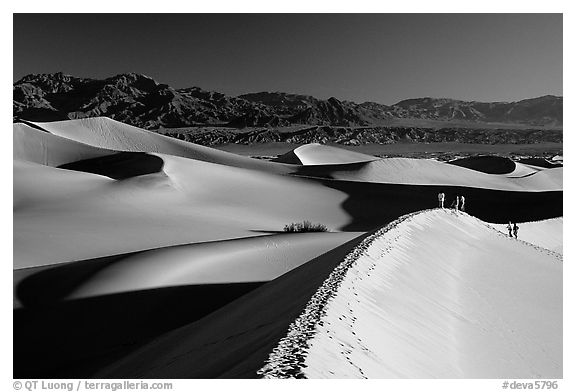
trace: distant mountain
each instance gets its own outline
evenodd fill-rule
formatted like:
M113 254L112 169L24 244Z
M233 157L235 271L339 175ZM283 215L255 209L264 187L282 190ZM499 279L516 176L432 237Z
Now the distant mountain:
M548 95L537 98L529 99L516 102L497 102L489 103L462 101L450 99L422 98L405 100L394 105L394 110L399 117L407 117L441 120L456 119L477 122L518 123L539 126L562 126L563 103L564 98Z
M562 97L548 96L509 103L503 102L487 103L460 101L451 99L421 98L406 100L390 106L369 102L359 104L334 98L323 100L311 96L273 92L254 93L233 97L221 93L206 91L198 87L175 89L144 75L132 73L118 75L102 80L75 77L59 73L29 75L13 84L13 115L18 118L34 121L48 121L98 116L104 116L147 129L170 128L198 126L261 127L279 127L297 124L321 126L366 126L389 125L395 121L408 119L450 122L461 127L462 122L476 125L487 123L520 124L532 127L562 127Z

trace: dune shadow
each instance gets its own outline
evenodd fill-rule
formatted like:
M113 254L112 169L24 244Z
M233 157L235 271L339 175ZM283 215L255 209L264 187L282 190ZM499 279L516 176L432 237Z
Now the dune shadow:
M489 174L508 174L513 172L516 168L516 164L509 158L488 155L490 156L480 156L468 157L447 162L449 164L466 168Z
M519 160L520 163L526 164L539 167L548 169L550 168L554 168L563 167L563 164L559 163L555 163L551 162L544 158L540 158L535 157L531 158L524 158Z
M141 252L131 253L29 269L25 271L26 276L16 285L15 294L22 307L14 309L14 378L80 378L89 377L104 366L130 352L163 333L198 320L235 299L261 286L263 282L207 284L159 288L70 300L66 299L69 294L99 271L118 261ZM14 277L18 275L21 270L15 270Z
M533 192L506 191L455 186L390 184L327 180L319 180L326 186L343 192L349 195L341 206L353 219L341 230L352 231L368 231L382 226L406 214L426 209L438 207L438 193L442 192L446 194L445 207L449 207L458 195L465 197L465 211L470 214L484 221L492 223L506 223L510 220L518 223L559 217L563 215L563 191Z
M115 154L105 156L82 160L58 166L58 168L102 175L109 177L113 179L120 180L148 174L158 173L163 170L164 162L160 157L142 152L120 152Z
M302 177L306 177L326 179L334 179L333 173L343 171L352 172L359 171L372 162L356 162L354 163L331 164L315 165L311 165L295 166L294 170L291 174L295 176Z
M52 265L30 268L26 269L27 276L18 283L15 292L17 298L23 307L30 308L43 307L62 300L71 293L79 286L101 270L118 261L141 252L133 252L129 253ZM20 270L14 270L14 276L18 274Z
M286 234L288 233L283 230L265 230L251 229L250 232L258 233L275 234Z
M257 372L263 365L274 348L285 335L291 324L301 313L317 290L351 250L370 234L365 233L321 255L252 291L196 322L164 335L161 342L155 343L127 358L127 362L118 362L96 375L106 378L130 378L134 377L211 379L216 378L260 378ZM154 369L160 358L171 357L170 364L176 363L174 368ZM185 351L188 355L184 356L178 354ZM140 362L134 367L134 360Z
M14 371L13 378L88 378L105 366L133 351L161 334L195 321L262 285L262 281L249 283L215 284L174 287L116 294L69 301L58 301L40 307L14 309Z

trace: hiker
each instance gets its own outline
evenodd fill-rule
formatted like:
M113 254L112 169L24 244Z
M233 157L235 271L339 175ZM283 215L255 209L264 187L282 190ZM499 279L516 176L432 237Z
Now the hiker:
M466 197L462 196L460 198L460 209L461 211L465 211L465 198Z
M456 211L458 211L459 207L459 196L457 195L455 200L452 204L451 207L455 208Z
M512 234L512 225L510 220L507 226L508 231L509 235L509 237L510 237L514 236Z
M514 223L513 228L514 237L517 239L517 235L519 228L516 223Z
M439 208L444 208L444 206L445 194L442 192L438 194Z

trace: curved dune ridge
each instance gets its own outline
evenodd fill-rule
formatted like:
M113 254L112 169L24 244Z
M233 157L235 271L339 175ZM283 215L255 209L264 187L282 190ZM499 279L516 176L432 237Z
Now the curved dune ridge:
M562 378L562 264L560 259L539 249L505 237L478 220L465 214L437 210L411 216L365 240L356 259L345 266L345 276L338 283L338 269L328 279L270 356L268 363L259 372L267 377L359 378ZM324 308L320 307L322 296L331 296Z
M523 162L516 162L508 158L497 156L477 156L453 160L448 162L450 164L478 171L488 174L496 174L503 175L510 178L516 178L525 177L534 174L543 168L526 164ZM547 168L558 167L560 166L550 166Z
M393 158L388 158L365 163L342 165L332 165L303 167L297 171L299 175L324 177L334 179L360 182L423 185L436 185L457 186L488 189L516 191L547 191L562 190L563 185L562 180L563 168L554 168L536 172L532 170L528 173L516 171L525 169L516 169L513 175L505 175L489 174L471 169L429 159ZM520 172L522 178L516 178Z
M112 154L116 151L114 151L93 146L82 143L33 128L26 124L22 123L13 124L13 160L27 161L49 166L57 166L68 163Z
M519 224L518 237L519 240L527 242L563 255L563 217L539 221L527 222ZM507 224L491 224L506 235L509 235Z
M398 158L348 164L300 166L296 175L278 175L277 168L292 170L289 166L241 157L159 135L104 118L38 123L47 133L23 124L15 124L14 197L14 266L20 268L95 258L177 245L262 235L282 229L288 223L309 220L327 225L332 230L367 231L402 214L436 205L435 194L444 189L437 186L469 186L469 190L484 189L525 191L562 190L562 168L546 169L525 178L508 178L498 175L491 175L435 161ZM530 197L523 193L500 195L475 193L469 199L471 211L487 218L498 207L489 204L498 202L511 213L496 220L519 219L518 213L531 199L548 200L555 195L542 193ZM398 184L430 185L430 189L400 189ZM316 145L311 150L337 151L337 148ZM394 207L394 213L383 207ZM544 217L559 216L554 212ZM383 185L376 189L371 184Z
M20 268L93 258L175 245L265 235L275 231L281 231L286 224L306 220L323 223L333 230L343 226L350 220L350 215L339 206L347 197L346 193L303 179L160 154L148 154L163 160L162 171L115 181L98 174L58 169L30 163L15 163L14 189L14 268ZM138 158L128 155L125 170L136 170L131 166L148 159L145 154ZM119 175L118 168L114 166L115 176ZM112 162L122 167L121 160Z
M369 162L379 159L376 157L340 148L333 147L316 143L311 143L299 147L277 158L273 161L291 164L304 165L322 165L339 164L363 162Z
M564 165L562 164L563 158L560 156L555 156L550 160L543 158L524 158L519 160L519 162L528 165L532 167L537 167L541 169L544 168L544 169L557 167L561 167Z
M520 178L530 176L542 170L542 168L521 163L517 162L515 162L515 170L510 173L506 174L507 177L512 178Z
M257 282L264 282L272 280L310 260L358 236L363 233L345 232L347 233L299 233L287 235L272 235L169 247L117 256L112 262L107 259L84 260L79 262L66 264L67 273L58 273L58 266L53 269L41 267L23 270L15 279L19 292L15 295L25 302L34 301L34 297L45 297L56 291L66 294L50 300L61 301L120 293L179 286Z
M183 141L119 122L105 117L93 117L81 119L51 122L45 123L32 123L52 134L89 145L110 150L155 153L160 153L237 167L249 168L277 173L286 173L291 170L284 165L240 156L211 148Z
M432 210L405 216L369 236L356 239L276 279L197 322L168 333L99 373L99 377L191 378L230 377L387 378L562 378L562 258L545 250L507 237L483 222L466 214L445 210Z
M158 153L177 156L219 164L280 174L294 173L298 175L364 182L428 185L440 185L474 187L489 189L528 191L553 191L562 189L562 168L544 169L537 178L532 175L538 171L525 165L517 164L515 169L506 176L488 174L458 166L432 160L397 158L378 159L371 156L333 147L316 144L300 146L292 152L303 166L296 167L279 162L270 162L248 158L171 138L128 125L103 117L34 124L50 133L88 145L115 151L124 151ZM496 157L486 157L490 162Z

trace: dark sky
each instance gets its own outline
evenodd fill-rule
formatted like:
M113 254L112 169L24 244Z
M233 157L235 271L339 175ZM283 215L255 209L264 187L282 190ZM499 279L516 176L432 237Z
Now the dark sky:
M259 91L279 91L308 94L323 98L332 96L357 102L372 101L388 104L407 98L430 96L485 101L510 101L550 94L562 95L562 14L292 14L180 14L80 14L15 14L14 19L14 82L29 73L48 73L61 71L75 76L102 78L126 72L142 73L176 88L196 86L233 95Z

